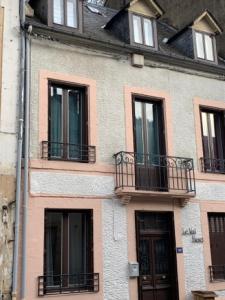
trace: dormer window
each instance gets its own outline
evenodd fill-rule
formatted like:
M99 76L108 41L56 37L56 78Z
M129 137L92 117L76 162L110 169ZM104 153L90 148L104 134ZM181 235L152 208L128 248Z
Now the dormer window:
M154 47L155 45L154 36L153 32L154 32L153 22L155 22L149 18L133 14L132 16L133 28L133 37L134 43L146 45L144 46Z
M78 28L78 0L53 0L53 23L58 25L67 26L73 28Z
M216 57L215 48L215 38L213 35L203 32L195 32L196 46L196 54L198 59L201 59L214 62Z

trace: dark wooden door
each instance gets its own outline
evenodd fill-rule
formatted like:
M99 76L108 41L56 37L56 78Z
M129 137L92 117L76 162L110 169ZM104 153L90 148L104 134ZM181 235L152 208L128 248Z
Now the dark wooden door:
M137 228L138 258L140 267L139 286L139 300L177 300L177 285L176 266L174 238L172 223L172 215L161 213L137 213Z

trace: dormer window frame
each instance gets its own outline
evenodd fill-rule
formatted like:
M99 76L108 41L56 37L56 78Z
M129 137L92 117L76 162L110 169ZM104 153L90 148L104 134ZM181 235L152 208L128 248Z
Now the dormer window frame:
M193 29L193 35L194 51L195 59L202 62L209 64L218 64L218 57L216 43L216 37L215 39L216 34L214 33ZM212 41L213 53L213 60L207 59L206 47L205 42L205 36L209 36L210 37ZM196 34L201 34L203 37L203 46L204 58L199 57L198 54L197 43L197 39Z
M48 0L49 5L48 22L48 26L53 27L60 30L63 30L71 32L77 32L82 33L83 31L83 4L81 0L76 0L77 4L76 10L77 16L76 14L77 20L76 19L77 25L78 26L74 27L67 25L66 21L68 16L67 13L67 4L68 0L62 0L63 2L63 24L55 23L54 20L54 0Z
M156 19L153 17L138 13L133 12L129 12L129 19L130 37L130 43L131 45L145 49L152 50L158 50L157 28ZM139 43L135 42L134 32L133 17L135 16L140 17L141 19L141 33L143 41L143 43ZM152 30L153 30L152 34L153 40L153 46L147 45L145 41L144 24L144 19L150 20L152 25Z

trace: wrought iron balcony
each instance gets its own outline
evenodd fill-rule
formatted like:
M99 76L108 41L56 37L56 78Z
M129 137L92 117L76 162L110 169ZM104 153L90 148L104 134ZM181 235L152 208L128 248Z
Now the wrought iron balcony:
M44 159L53 160L70 161L88 163L95 163L96 159L96 147L94 146L82 145L59 143L47 141L43 141L42 144L42 158Z
M65 275L60 275L38 276L38 296L53 295L61 294L82 293L95 293L99 291L99 273L90 273L88 274Z
M202 172L209 173L218 173L225 174L225 159L221 159L207 158L200 158L201 166L201 168Z
M210 274L210 280L211 282L218 281L225 281L225 265L212 265L214 266L209 266Z
M193 159L189 158L175 157L160 155L154 155L126 152L122 151L114 155L116 167L116 189L133 188L140 191L169 192L174 191L181 192L186 194L191 193L195 193L195 183Z

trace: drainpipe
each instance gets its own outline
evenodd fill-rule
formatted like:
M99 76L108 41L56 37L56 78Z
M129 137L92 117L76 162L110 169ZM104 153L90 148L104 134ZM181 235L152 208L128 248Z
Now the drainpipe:
M25 300L26 296L26 269L27 253L26 249L27 243L27 209L29 197L29 183L28 185L29 179L29 141L30 121L30 117L29 119L30 113L30 35L32 31L32 26L29 26L28 31L25 38L25 61L26 69L25 92L25 116L24 123L25 121L24 140L24 187L23 210L23 222L22 226L23 230L22 247L22 269L21 292L21 300Z
M25 17L25 0L20 0L19 4L20 24L21 43L20 56L20 72L19 74L20 78L19 97L18 101L19 105L18 104L19 109L18 118L18 126L17 149L17 157L16 180L16 185L15 222L15 230L13 260L13 270L12 291L12 300L16 300L17 296L18 288L17 284L18 282L18 274L19 240L20 217L21 197L21 166L22 158L23 136L24 114L24 94L25 72L25 35L24 31Z

